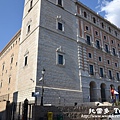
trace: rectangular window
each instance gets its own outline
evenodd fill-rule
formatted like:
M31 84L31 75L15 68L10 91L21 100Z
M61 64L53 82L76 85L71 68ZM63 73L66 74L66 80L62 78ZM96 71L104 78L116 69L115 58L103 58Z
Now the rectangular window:
M87 18L87 14L84 10L84 17Z
M58 55L58 64L59 64L63 65L64 63L64 59L63 55L59 54Z
M30 8L32 8L33 4L33 0L31 0L30 3Z
M92 58L92 57L91 53L88 53L88 57L91 58Z
M119 54L119 58L120 56L120 50L118 54Z
M100 77L103 77L103 68L100 68Z
M30 31L30 25L28 25L27 32L28 34Z
M31 0L30 3L30 7L28 11L29 12L30 12L33 6L33 0Z
M111 70L107 71L109 72L109 79L112 79L112 74Z
M118 67L118 65L119 64L115 63L115 67Z
M94 16L93 18L93 22L96 23L96 20Z
M11 81L11 77L9 77L8 83L9 85Z
M1 81L0 88L2 88L2 83Z
M62 23L58 22L58 30L59 30L63 31L63 27Z
M96 40L96 46L99 50L100 48L100 44L99 40Z
M62 0L58 0L58 5L63 6L62 4Z
M28 62L27 64L28 60L28 56L25 56L24 66L27 66Z
M88 45L91 45L90 38L90 36L86 35L86 37L87 41L86 41Z
M89 65L89 71L90 75L94 75L94 72L93 65Z
M111 49L113 50L113 55L115 56L116 55L115 48Z
M11 57L11 65L13 62L13 57Z
M99 59L100 63L102 60L102 58L100 56Z
M116 73L116 78L118 82L120 80L119 77L119 73Z
M108 45L105 44L105 51L108 53L109 52Z
M3 63L2 70L3 71L5 66L4 65Z

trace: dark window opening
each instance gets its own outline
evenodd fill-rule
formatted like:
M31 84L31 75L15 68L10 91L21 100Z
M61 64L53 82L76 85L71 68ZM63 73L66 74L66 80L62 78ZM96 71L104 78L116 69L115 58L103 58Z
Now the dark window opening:
M13 62L13 56L11 59L11 65Z
M93 18L93 22L96 23L96 20L94 16Z
M113 55L116 55L115 48L113 48Z
M93 65L89 65L90 69L89 73L90 71L90 75L94 75Z
M63 55L60 55L59 53L58 58L58 64L59 64L63 65L64 63Z
M103 77L103 68L100 68L100 77Z
M63 23L58 22L58 29L62 31L62 26L63 28L62 24Z
M108 53L109 52L108 45L105 44L105 51Z
M119 73L116 73L116 77L118 81L120 80L119 77Z
M3 64L2 71L3 71L5 66Z
M0 87L2 87L2 83L1 81Z
M111 32L111 28L109 26L109 32Z
M88 45L91 45L90 38L91 37L87 35L86 37L87 39L87 41L86 41Z
M8 82L10 85L11 79L11 77L10 76Z
M107 63L110 64L110 61L108 60L107 59Z
M58 5L62 6L62 0L58 0Z
M31 32L30 31L30 25L28 25L28 29L27 33Z
M95 32L95 33L98 37L98 32L96 31Z
M93 58L92 57L91 53L88 54L89 58Z
M104 36L104 40L106 40L106 36Z
M89 30L89 28L90 27L86 26L86 30Z
M99 61L102 61L102 59L103 58L99 57Z
M33 0L31 0L30 3L30 8L32 8L33 2Z
M110 69L109 72L109 79L112 79L112 73Z
M84 12L84 17L87 18L87 14L88 13Z
M114 43L112 39L111 41L112 45Z
M102 28L104 28L104 23L102 21L101 26L102 24Z
M28 61L28 56L25 57L25 61L24 65L26 66Z
M115 63L115 67L117 67L117 63Z
M99 50L100 48L100 44L99 40L96 40L96 46Z
M117 36L117 31L115 31L115 35Z

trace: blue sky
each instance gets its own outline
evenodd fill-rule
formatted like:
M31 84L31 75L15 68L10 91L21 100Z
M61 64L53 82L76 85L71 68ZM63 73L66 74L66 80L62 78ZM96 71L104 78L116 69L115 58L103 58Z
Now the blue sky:
M22 16L23 12L23 8L24 0L0 0L0 51L2 50L11 39L15 34L21 27Z
M23 12L24 0L1 0L0 3L0 52L12 38L15 34L21 27L22 19ZM80 0L80 2L81 2L93 10L99 13L99 14L103 16L110 21L120 27L119 17L120 15L120 0Z

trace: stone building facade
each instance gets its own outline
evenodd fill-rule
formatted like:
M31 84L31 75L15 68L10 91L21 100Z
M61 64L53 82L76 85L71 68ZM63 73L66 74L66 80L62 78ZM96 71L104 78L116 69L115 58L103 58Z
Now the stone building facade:
M17 90L17 81L16 77L17 73L18 60L19 44L21 32L21 31L20 29L8 44L7 44L0 54L0 111L4 110L5 108L6 101L11 101L12 103L14 94Z
M63 105L74 105L74 103L80 104L84 102L89 102L102 101L100 102L110 101L110 97L111 95L110 90L113 86L118 91L120 87L120 80L119 76L120 72L120 57L120 41L119 43L120 35L120 30L114 25L97 14L81 3L76 0L25 0L24 11L21 30L16 34L20 33L18 38L20 38L19 43L17 46L17 50L13 49L12 51L15 52L17 65L12 73L7 76L14 74L15 80L14 79L15 84L10 88L16 88L11 92L16 94L14 98L18 102L22 101L26 98L31 101L35 101L35 97L32 97L32 92L38 92L41 94L37 98L37 103L40 104L41 95L42 81L39 79L42 77L42 73L43 68L45 69L44 82L44 104ZM3 50L0 54L0 63L1 73L0 80L4 82L2 74L3 73L2 69L5 60L9 65L11 63L6 61L11 58L10 56L15 53L9 53L9 59L7 57L6 52L10 43L14 43L12 39L10 42ZM2 82L1 89L0 97L6 94L9 95L9 93L1 90L6 89ZM4 53L4 58L2 57ZM6 82L4 83L7 86ZM9 66L7 67L9 70Z

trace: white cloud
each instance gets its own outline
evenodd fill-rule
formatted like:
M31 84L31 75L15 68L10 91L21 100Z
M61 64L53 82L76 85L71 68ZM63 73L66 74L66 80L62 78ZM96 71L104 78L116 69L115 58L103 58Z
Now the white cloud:
M98 12L105 12L105 17L106 19L120 28L120 0L114 0L110 1L106 0L102 0L101 3L100 7L100 11Z

